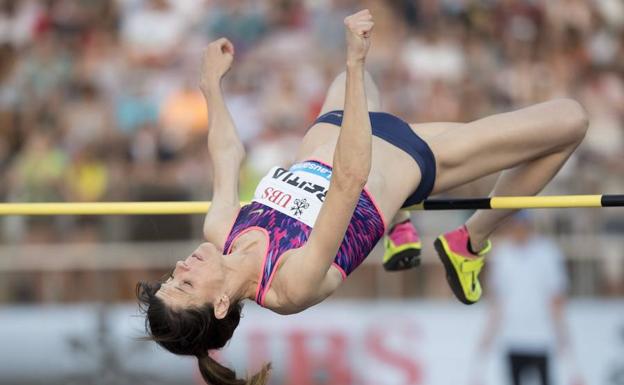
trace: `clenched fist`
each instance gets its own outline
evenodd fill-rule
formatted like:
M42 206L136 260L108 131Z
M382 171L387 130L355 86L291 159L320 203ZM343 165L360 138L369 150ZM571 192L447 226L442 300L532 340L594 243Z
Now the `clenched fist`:
M234 46L227 38L221 38L210 43L204 51L202 59L200 78L200 87L204 88L215 81L219 81L230 68L232 64L234 55Z
M366 9L346 17L344 21L346 28L347 54L347 63L363 63L366 57L370 44L370 37L374 24L372 16L369 10Z

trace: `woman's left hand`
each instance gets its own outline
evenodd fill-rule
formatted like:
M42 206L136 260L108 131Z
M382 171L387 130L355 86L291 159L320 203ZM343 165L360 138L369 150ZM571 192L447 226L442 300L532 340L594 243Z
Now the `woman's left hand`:
M210 43L204 51L202 59L200 85L203 87L208 85L214 81L218 81L230 70L234 56L234 46L227 38L221 38Z
M370 44L370 38L374 23L372 16L369 10L365 9L345 18L344 22L346 27L347 53L347 62L355 64L356 63L364 63Z

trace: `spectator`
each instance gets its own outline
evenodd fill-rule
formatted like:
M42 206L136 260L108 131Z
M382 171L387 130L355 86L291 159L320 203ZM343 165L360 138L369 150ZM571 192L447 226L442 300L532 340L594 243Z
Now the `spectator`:
M216 1L214 5L208 10L206 19L202 23L202 31L205 36L212 37L224 36L229 38L235 45L238 53L242 53L251 48L261 39L266 32L267 28L267 22L265 12L266 7L264 7L257 2L248 0L229 0L225 1Z
M70 201L85 202L90 202L103 200L108 188L108 174L105 165L91 145L82 149L75 154L67 171L67 183L66 187L67 191L67 199Z
M175 8L170 5L169 0L147 0L146 5L125 15L123 22L122 33L123 41L130 59L140 64L151 66L163 66L171 64L176 59L178 50L185 36L187 25L182 14L176 12Z
M82 80L78 80L71 88L72 95L64 104L61 116L64 121L62 124L64 131L65 145L67 150L71 153L75 152L88 145L93 143L105 141L110 134L112 123L111 114L106 103L101 100L100 92L92 83Z
M208 118L205 101L199 90L187 81L182 88L174 92L165 100L161 110L160 116L161 124L164 130L165 137L171 148L178 149L182 147L187 143L189 139L197 137L207 132Z
M68 161L66 154L54 143L52 132L37 130L31 133L22 151L16 158L10 171L11 199L18 201L46 202L63 200L63 178L67 169Z
M565 318L565 301L567 286L567 276L561 251L552 241L537 235L533 232L531 218L526 211L518 213L506 226L505 237L499 240L492 254L489 276L489 290L490 298L489 319L483 333L480 355L488 351L495 337L499 335L507 364L510 383L514 385L526 384L527 375L536 371L541 385L552 384L552 365L553 357L559 357L563 353L569 354L570 345ZM581 384L578 374L575 384Z
M40 11L36 2L29 0L4 0L0 6L0 44L8 44L15 47L22 47L32 40L35 30L35 25Z

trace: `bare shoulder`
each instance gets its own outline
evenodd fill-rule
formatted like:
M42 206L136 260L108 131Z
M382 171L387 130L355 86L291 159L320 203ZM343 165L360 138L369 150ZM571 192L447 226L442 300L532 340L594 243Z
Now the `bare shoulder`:
M305 248L299 248L290 250L284 253L280 259L280 263L276 268L275 275L268 290L264 299L264 306L279 314L294 314L302 311L321 302L329 296L339 287L343 280L342 276L338 269L332 266L327 273L320 285L312 290L305 290L300 283L305 280L303 276L306 272L301 267L301 259L306 257Z
M235 205L215 204L210 209L204 221L203 230L204 239L222 249L240 210L240 205Z

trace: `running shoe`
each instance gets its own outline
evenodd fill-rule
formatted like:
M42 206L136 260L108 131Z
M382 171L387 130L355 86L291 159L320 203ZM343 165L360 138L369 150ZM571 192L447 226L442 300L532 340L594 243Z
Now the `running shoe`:
M455 296L464 304L472 304L477 302L480 298L482 294L482 288L478 276L484 264L484 255L489 252L492 246L491 242L488 240L485 248L476 255L470 252L468 248L469 235L465 225L457 229L439 236L434 243L435 248L445 268L447 280Z
M420 256L422 245L418 233L409 219L393 226L384 240L385 250L383 258L383 266L386 271L397 271L409 269L420 265Z

